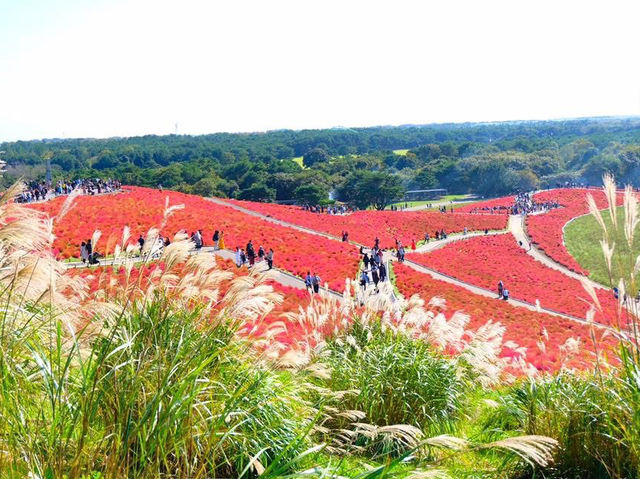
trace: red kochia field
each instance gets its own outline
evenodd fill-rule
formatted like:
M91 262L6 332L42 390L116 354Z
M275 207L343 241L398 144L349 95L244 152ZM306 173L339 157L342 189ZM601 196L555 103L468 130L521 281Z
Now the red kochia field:
M381 248L394 248L396 238L405 245L410 245L412 240L418 241L424 239L426 232L433 237L436 231L444 230L448 233L462 232L466 226L469 231L492 230L501 230L507 226L507 216L453 213L393 211L359 211L344 215L330 215L326 213L315 213L307 211L298 206L290 206L234 200L233 203L268 216L336 236L341 237L343 231L348 231L350 240L369 246L372 245L376 236L380 239Z
M582 350L593 351L594 347L588 327L575 322L547 314L530 311L497 299L493 300L472 293L460 287L434 279L427 275L416 271L401 263L395 263L394 268L398 290L406 297L417 294L426 301L437 296L446 300L446 314L449 315L458 310L470 316L469 328L475 329L490 320L497 321L506 327L504 341L512 341L527 348L526 360L540 370L552 371L561 367L566 356L561 347L569 338L579 338ZM587 368L593 364L593 355L582 352L572 359L568 366ZM600 348L610 349L615 344L611 336L601 339L602 333L595 331ZM538 342L545 343L544 350L539 347ZM502 355L509 355L513 353L506 349Z
M244 214L230 207L221 206L194 195L136 187L125 187L128 191L118 194L95 196L80 196L76 198L74 207L54 228L56 252L60 258L79 257L80 243L91 237L95 229L102 231L102 237L95 249L101 253L110 252L121 237L123 228L128 225L131 229L131 242L135 242L139 234L145 235L151 227L161 226L167 196L171 205L183 204L185 208L174 213L169 219L161 234L171 236L182 230L190 233L201 228L205 243L210 245L214 229L223 230L226 249L244 248L248 241L253 240L256 251L261 244L266 250L273 247L275 265L298 276L304 276L307 270L316 271L333 290L343 291L345 278L353 278L356 274L359 257L357 249L352 245L334 241L319 236L298 231ZM32 207L56 216L65 200L61 197L49 202L32 205Z
M574 218L589 213L586 197L588 193L592 194L599 209L604 209L608 205L605 195L602 190L586 189L558 189L537 193L533 198L538 202L556 201L563 207L538 215L529 215L526 221L527 231L534 243L550 257L559 263L574 271L584 274L588 274L567 251L563 239L563 229L567 222ZM622 205L622 194L617 194L617 204Z
M537 299L542 307L581 318L585 318L590 307L591 299L579 281L546 266L529 255L518 245L510 234L485 237L476 237L463 241L454 242L440 249L427 254L411 254L409 259L472 284L488 289L496 290L498 282L502 279L511 296L534 304ZM603 323L611 323L615 318L617 303L610 291L598 290L597 294L606 314L596 313L596 320Z
M305 339L313 335L314 331L298 323L289 322L282 316L286 313L296 313L302 308L306 308L310 303L310 295L306 290L283 285L274 281L268 281L274 290L282 296L282 302L276 305L265 318L257 318L241 328L244 333L259 336L267 327L275 322L286 325L286 330L275 334L274 339L283 344L290 345ZM105 292L107 297L120 295L126 282L126 276L123 267L119 268L107 267L72 269L69 274L85 278L88 282L90 295L100 290ZM159 263L154 263L139 267L134 267L131 272L129 283L141 281L143 285L147 284L152 271L158 268L164 271L164 265ZM217 257L216 262L219 269L233 273L233 278L240 276L245 276L249 273L246 268L237 268L232 261L223 259ZM229 288L229 282L227 281L220 285L220 292L223 296ZM321 331L326 335L332 331Z

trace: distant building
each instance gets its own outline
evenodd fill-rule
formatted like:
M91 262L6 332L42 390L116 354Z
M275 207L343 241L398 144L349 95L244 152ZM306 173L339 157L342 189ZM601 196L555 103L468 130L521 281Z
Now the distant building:
M427 189L423 190L411 190L405 192L404 201L412 201L433 200L437 200L443 196L447 195L447 189Z

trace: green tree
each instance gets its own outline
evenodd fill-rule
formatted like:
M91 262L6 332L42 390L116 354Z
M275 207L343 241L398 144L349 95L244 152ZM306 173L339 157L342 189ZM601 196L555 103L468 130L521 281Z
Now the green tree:
M304 184L295 189L294 197L297 201L301 203L315 205L320 203L324 200L327 199L328 193L327 189L323 185L313 183L309 184Z
M275 189L269 188L264 182L258 182L260 183L255 183L246 189L242 190L239 195L239 199L254 201L267 202L271 202L275 200L276 193Z
M340 198L362 209L372 206L379 210L383 210L386 206L403 195L404 191L401 181L399 177L386 172L356 171L347 177L339 190Z
M327 163L330 161L330 157L325 150L319 148L315 148L307 152L303 157L303 162L304 166L308 168L313 166L319 163Z

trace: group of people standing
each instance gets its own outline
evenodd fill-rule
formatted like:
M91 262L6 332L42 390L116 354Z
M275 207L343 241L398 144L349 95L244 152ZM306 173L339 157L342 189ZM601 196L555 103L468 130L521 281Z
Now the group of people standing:
M251 239L249 241L244 249L236 246L235 257L235 261L238 268L248 263L248 267L253 267L257 261L266 261L269 270L273 269L274 253L273 248L269 248L268 252L261 246L259 246L257 253Z
M119 181L110 179L105 180L101 179L78 179L74 180L59 180L54 183L47 181L35 181L29 182L24 190L15 200L20 203L30 203L36 201L43 201L51 198L57 196L69 194L76 188L81 188L83 194L87 195L102 194L100 193L115 191L121 189L121 184Z
M505 289L504 283L501 279L498 283L498 299L507 300L509 299L509 291L506 287Z
M360 274L360 285L365 292L368 285L373 283L374 287L374 293L379 293L378 284L387 280L387 270L384 261L382 249L379 246L379 239L375 238L374 245L368 254L361 246L360 252L362 256L362 260L364 266Z
M81 243L80 254L82 262L90 265L94 265L99 263L98 259L102 256L96 251L94 251L91 238Z

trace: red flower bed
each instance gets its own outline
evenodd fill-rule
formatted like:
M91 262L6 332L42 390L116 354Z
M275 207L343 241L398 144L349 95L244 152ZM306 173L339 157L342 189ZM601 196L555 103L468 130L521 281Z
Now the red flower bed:
M515 200L515 196L506 196L472 203L462 206L456 210L461 213L486 214L494 214L509 215L514 204Z
M591 302L590 298L579 281L550 268L537 261L520 248L510 234L469 238L468 240L451 243L443 248L427 254L411 254L409 259L472 284L496 291L498 283L501 279L512 297L534 304L537 299L542 307L581 318L585 318ZM598 290L597 294L606 314L596 314L596 320L608 324L614 320L617 303L611 292L607 290Z
M535 194L534 199L538 202L557 201L562 207L540 215L531 215L527 217L526 222L527 232L535 245L555 261L576 272L587 275L588 271L580 266L576 260L568 253L564 243L564 227L571 219L589 213L586 198L587 193L591 193L599 209L607 208L608 203L602 190L588 189L556 189ZM617 195L617 204L622 204L622 194Z
M500 322L506 329L504 341L512 341L527 348L526 360L540 370L555 371L561 366L565 355L560 348L569 338L579 338L583 349L593 351L594 346L590 338L590 328L578 323L547 314L529 311L523 308L513 306L497 299L493 301L485 297L474 294L460 287L434 279L427 275L417 272L408 266L394 262L394 269L398 289L407 298L417 293L425 302L436 296L446 299L447 315L459 310L470 316L469 328L476 329L490 320ZM593 357L582 352L567 365L567 366L589 368L593 363ZM610 349L616 344L610 335L600 340L602 333L595 330L601 347ZM546 346L543 351L536 345L541 340ZM507 349L502 355L509 356L513 353ZM549 339L545 340L545 330Z
M297 313L301 308L306 308L310 303L310 295L306 290L283 285L274 281L268 281L275 291L281 295L283 299L282 303L276 304L269 314L264 318L257 319L241 328L244 333L258 337L271 325L275 322L285 322L286 330L275 335L273 339L285 345L291 345L303 340L312 333L299 324L286 321L283 315L287 313ZM124 268L116 269L110 267L83 268L70 270L68 274L82 277L88 280L90 295L99 290L106 291L107 296L117 295L125 284L125 277ZM135 284L142 274L142 282L143 288L152 271L156 268L165 269L163 264L149 264L142 267L135 267L131 270L130 281ZM232 272L235 277L248 275L247 268L237 268L233 262L218 257L216 263L220 269ZM220 288L221 295L226 293L230 282L224 282ZM114 279L114 284L110 285Z
M308 270L317 272L323 281L328 283L331 289L343 292L345 279L355 277L359 260L358 252L353 246L271 223L242 213L230 207L222 206L193 195L135 187L125 187L129 191L113 195L78 197L72 210L61 221L56 222L54 247L60 258L78 257L81 242L90 238L96 228L102 231L102 238L94 250L108 254L120 240L124 226L128 225L131 229L131 242L135 242L139 234L145 235L151 227L158 227L162 224L166 197L171 205L183 204L185 208L171 215L160 234L172 237L176 232L184 230L188 233L201 228L205 244L211 245L214 230L223 230L226 249L244 248L249 240L253 240L256 251L261 244L267 252L270 246L275 252L274 265L303 278ZM56 216L65 199L58 198L49 202L31 205L37 209Z
M372 245L376 236L380 239L380 245L384 248L394 248L396 238L405 245L410 245L413 240L417 242L423 239L427 231L433 238L436 231L444 230L448 233L462 232L466 226L469 231L498 230L506 228L508 217L456 213L392 211L360 211L344 215L333 215L309 212L298 206L287 206L268 203L228 200L243 207L275 218L341 238L343 231L348 231L350 240L369 246Z

